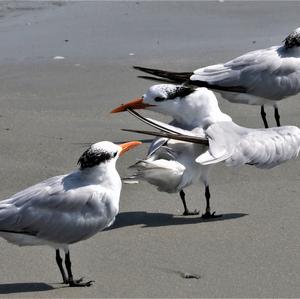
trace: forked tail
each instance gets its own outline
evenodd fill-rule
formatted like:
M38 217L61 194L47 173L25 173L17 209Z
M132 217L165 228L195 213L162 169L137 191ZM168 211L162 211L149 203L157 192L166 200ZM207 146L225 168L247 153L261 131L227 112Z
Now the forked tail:
M170 82L175 83L183 83L188 82L190 77L193 73L191 72L172 72L163 70L148 68L137 66L133 66L133 68L138 70L152 75L157 77L166 79L167 80L162 80L157 78L146 76L138 76L145 79L147 79L159 81L164 81L170 83Z
M172 72L163 70L148 68L137 66L133 66L133 68L152 75L157 77L145 76L137 76L141 78L160 82L182 84L193 86L201 87L205 87L212 90L221 91L241 93L247 93L247 88L240 86L224 86L213 83L211 83L201 80L191 80L190 77L195 73L191 72Z

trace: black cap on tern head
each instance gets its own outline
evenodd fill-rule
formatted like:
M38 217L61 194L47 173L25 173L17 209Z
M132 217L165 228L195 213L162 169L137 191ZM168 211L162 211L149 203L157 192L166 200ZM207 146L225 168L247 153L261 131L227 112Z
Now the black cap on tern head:
M284 45L288 50L288 48L299 47L300 45L300 27L296 29L293 32L288 35L284 41Z
M112 143L107 141L102 141L104 142L99 142L92 145L82 154L78 161L78 164L81 170L99 165L99 164L108 162L109 161L113 158L117 156L119 148L118 146Z

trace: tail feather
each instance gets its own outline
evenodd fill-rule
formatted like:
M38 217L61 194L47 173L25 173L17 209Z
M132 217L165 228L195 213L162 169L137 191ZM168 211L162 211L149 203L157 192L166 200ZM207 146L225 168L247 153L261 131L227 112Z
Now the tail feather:
M146 73L162 78L164 78L175 83L183 83L189 80L190 76L194 74L191 72L172 72L163 70L148 68L137 66L133 66L133 68ZM144 79L153 79L153 78L145 76L147 77Z
M162 82L171 83L177 83L200 87L205 87L209 89L217 90L222 91L242 93L246 93L247 89L242 86L224 86L216 84L212 84L208 82L199 80L190 80L190 77L195 73L191 72L172 72L163 70L148 68L137 66L133 66L133 68L146 73L159 77L159 78L152 77L148 76L137 76L140 78Z

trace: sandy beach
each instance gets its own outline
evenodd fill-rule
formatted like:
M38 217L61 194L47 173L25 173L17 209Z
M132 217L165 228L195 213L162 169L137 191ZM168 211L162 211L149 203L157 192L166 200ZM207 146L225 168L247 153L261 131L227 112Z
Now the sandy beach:
M117 142L142 138L147 142L119 160L117 167L122 176L129 174L128 166L146 155L149 137L121 132L121 128L147 128L127 113L112 115L108 113L118 105L143 94L152 83L135 77L140 74L132 68L132 64L184 71L189 71L201 66L222 62L249 51L279 44L291 31L299 26L300 2L229 2L225 1L205 2L102 2L98 1L74 2L13 2L5 1L0 3L0 162L1 200L31 185L49 177L68 172L75 168L79 157L89 144L102 140L109 140ZM151 298L234 297L276 297L295 298L300 296L300 200L300 162L299 158L270 170L261 170L251 167L232 169L219 164L211 170L210 179L212 208L225 216L214 221L203 221L199 216L183 217L179 195L160 193L153 186L142 182L132 185L124 184L121 196L120 211L114 226L88 240L71 246L74 276L96 281L90 288L70 288L60 284L60 275L55 262L55 251L47 247L32 247L20 248L0 239L1 256L0 296L8 298L26 297L41 298L147 297ZM232 116L236 123L249 127L263 127L258 107L232 104L218 97L221 109ZM300 126L300 95L279 103L282 124ZM200 209L202 213L205 207L204 188L200 184L186 189L187 202L190 209ZM266 108L270 125L275 125L272 108ZM200 275L200 279L187 279L183 277L185 273ZM143 113L161 120L169 120L155 113Z

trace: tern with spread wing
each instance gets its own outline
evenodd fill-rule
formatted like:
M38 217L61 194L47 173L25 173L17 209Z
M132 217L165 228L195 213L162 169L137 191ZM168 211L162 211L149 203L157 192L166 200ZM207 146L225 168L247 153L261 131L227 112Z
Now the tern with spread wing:
M148 156L145 160L139 161L133 166L137 171L135 175L138 178L143 179L158 187L158 190L170 193L179 193L181 199L184 207L184 215L192 215L199 212L190 212L187 208L183 189L194 183L201 181L205 187L206 210L203 216L205 218L217 217L214 213L211 213L210 202L210 193L208 179L208 167L196 163L195 160L199 153L204 152L207 148L202 144L193 144L180 141L169 140L166 138L160 138L152 143L148 152ZM143 97L120 106L112 111L114 113L125 111L128 109L146 109L169 115L173 117L169 127L164 123L164 128L168 127L168 132L176 133L181 127L183 133L193 135L205 134L203 130L212 124L219 121L231 121L230 117L219 109L218 102L213 92L205 88L195 88L178 85L168 84L161 84L150 87ZM154 121L150 125L160 128L158 121ZM177 131L172 131L171 126L175 126Z
M275 46L250 52L227 62L200 68L192 72L183 72L179 73L136 66L134 68L158 77L154 77L140 76L149 79L155 79L160 81L182 83L188 86L190 85L210 88L220 93L222 97L231 102L248 104L261 106L261 114L265 127L268 127L264 105L270 105L274 107L276 123L280 127L280 117L277 104L281 100L300 93L300 27L295 30L284 40L284 44L280 46Z
M112 224L119 210L119 200L121 189L121 180L115 166L117 158L128 150L142 143L134 141L119 145L106 141L92 144L89 149L84 152L78 161L79 169L68 174L50 178L18 193L7 199L0 202L0 236L12 243L20 246L33 245L48 245L56 249L56 261L65 284L72 286L90 286L93 281L82 282L82 279L75 280L72 275L69 245L89 238ZM65 252L65 266L67 271L66 275L60 254L60 248Z
M213 124L205 130L205 137L199 136L195 133L188 131L184 134L182 129L165 124L165 129L163 123L159 121L161 132L127 129L123 129L123 131L134 132L154 136L158 136L198 144L206 144L207 146L204 153L201 152L195 161L202 165L216 164L223 161L228 166L235 167L245 165L251 165L260 168L269 169L279 165L290 160L298 157L300 149L300 129L295 126L286 126L263 129L256 129L246 128L238 125L233 122L226 121ZM170 126L173 131L178 133L169 133Z

